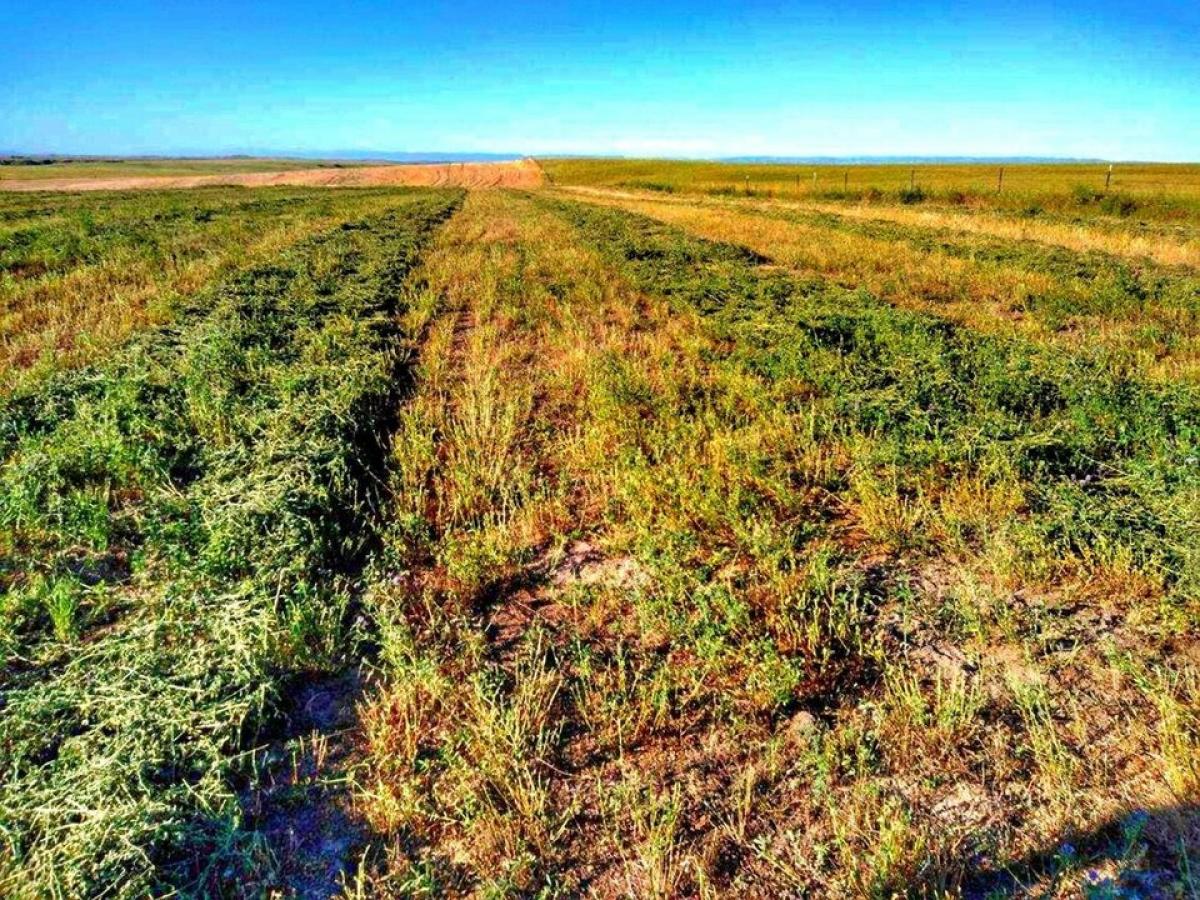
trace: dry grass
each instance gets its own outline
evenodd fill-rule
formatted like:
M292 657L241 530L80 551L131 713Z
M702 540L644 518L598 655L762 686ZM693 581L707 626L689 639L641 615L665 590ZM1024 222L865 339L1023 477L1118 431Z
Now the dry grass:
M837 201L878 203L898 200L978 212L995 211L1011 215L1043 214L1081 216L1117 224L1129 218L1173 225L1194 230L1200 211L1200 167L1196 164L1115 163L1110 181L1105 163L1051 164L1005 164L1002 191L998 191L999 164L829 165L585 158L541 161L552 184L639 190L695 195L775 197L803 203Z
M674 896L833 896L954 895L1004 882L1002 863L1051 892L1077 890L1115 821L1148 807L1155 855L1182 833L1173 811L1193 802L1194 668L1171 663L1172 689L1140 688L1121 659L1166 659L1159 613L1167 588L1117 548L1074 557L1037 542L1030 486L1013 471L968 469L954 474L870 462L888 456L881 436L825 430L829 408L802 383L772 378L748 362L750 332L725 333L685 306L639 290L608 253L612 246L567 226L558 208L507 195L473 196L425 263L427 339L421 350L417 393L403 409L394 447L395 528L370 601L382 633L385 686L365 707L367 759L361 809L379 831L359 886L376 894ZM1086 635L1095 615L1112 616L1103 642ZM1122 856L1113 872L1150 866ZM757 334L782 327L768 316ZM1087 852L1058 849L1081 839Z
M224 186L263 187L291 185L313 187L368 187L401 186L493 188L527 188L539 186L543 178L542 170L533 160L524 159L510 162L328 166L295 168L291 167L249 166L245 169L232 168L219 174L147 176L143 175L69 178L0 179L0 190L9 192L166 190Z
M833 204L805 202L796 205L801 208L832 212L856 218L884 220L920 228L949 228L967 233L988 235L1014 240L1035 240L1081 252L1097 251L1135 259L1149 259L1161 265L1200 267L1200 241L1193 236L1181 239L1157 233L1143 234L1135 227L1099 227L1089 222L1042 222L1035 219L975 214L944 209L926 210L886 205Z
M1136 260L1148 259L1165 266L1200 266L1200 241L1190 228L1180 227L1171 232L1162 228L1147 228L1143 222L1114 219L1081 211L1068 221L1040 218L1015 211L1007 212L955 207L924 207L877 201L865 202L850 198L840 202L831 202L826 198L755 197L674 197L638 190L565 185L561 189L578 195L643 201L692 207L700 206L733 209L746 208L821 212L867 221L885 221L922 229L949 230L1016 241L1037 241L1083 253L1095 251Z
M882 190L907 187L915 169L916 183L934 191L953 189L995 192L999 164L875 164L857 165L719 162L646 159L563 158L543 160L543 164L559 183L608 185L652 178L684 189L729 186L742 187L748 175L754 188L767 184L781 191L796 191L798 177L800 191L812 190L814 172L818 191L848 186L854 189L873 186ZM1107 163L1053 163L1049 164L1005 164L1004 186L1016 194L1068 192L1080 182L1103 188ZM1185 196L1200 196L1200 164L1115 163L1112 188L1143 194L1175 192Z
M1196 386L1147 375L1192 375L1191 273L1007 236L848 215L827 216L776 203L608 193L477 191L437 234L414 267L418 246L451 199L426 198L423 225L386 252L410 220L397 213L281 253L290 298L322 327L297 332L256 314L258 298L282 290L268 265L247 291L222 294L240 313L228 330L195 328L197 375L163 401L162 422L186 421L197 454L149 463L138 442L163 430L138 418L151 387L112 391L113 414L79 419L51 445L33 428L6 475L10 557L36 521L62 539L54 583L21 575L21 614L37 624L39 648L103 648L109 607L75 575L82 546L92 567L110 566L109 541L126 542L124 510L191 516L167 483L153 508L118 479L145 468L147 484L177 465L200 530L231 517L201 561L218 589L234 549L254 537L268 561L245 574L259 630L222 616L224 593L203 609L205 666L225 641L305 681L343 665L368 668L356 721L333 748L317 733L292 749L340 770L362 830L340 840L359 857L346 896L871 897L1115 896L1118 888L1196 897L1200 795L1200 553ZM273 885L269 838L239 820L219 861L221 885L250 894ZM354 382L324 421L340 442L330 451L303 432L312 382L341 386L361 361L371 403ZM146 533L164 548L147 570L187 598L195 541L165 527ZM69 266L52 255L36 276L23 256L8 289L100 278L103 265ZM270 542L252 527L265 496L286 512L312 496L319 529L280 513L288 542ZM302 492L275 469L298 459L335 468L344 493ZM313 556L352 554L356 565L327 563L277 604L278 572ZM261 444L254 414L275 389L290 398L274 421L290 441ZM250 468L255 479L187 480L191 459ZM183 288L136 257L132 268L148 299ZM73 507L58 502L34 450L56 461ZM315 791L292 760L296 821ZM235 250L213 249L194 264L233 265ZM246 332L254 352L233 354L227 337ZM211 784L232 822L244 807ZM85 321L62 289L63 322ZM148 717L158 704L121 698ZM371 210L387 195L345 201ZM364 360L348 351L372 334ZM1094 220L1096 235L1126 226Z
M1015 245L1014 258L998 262L983 254L974 259L969 236L985 234L1023 243L1047 237L1017 222L1007 230L999 220L881 208L819 207L846 219L901 223L916 239L929 229L938 234L928 249L911 246L902 239L875 237L837 227L778 217L778 211L797 207L776 203L693 202L590 190L581 193L587 200L636 212L686 229L711 240L739 244L803 273L815 272L848 288L862 288L897 305L940 315L988 333L1021 337L1076 352L1104 350L1129 361L1136 369L1159 378L1194 380L1200 372L1200 325L1195 306L1200 279L1171 273L1163 277L1180 282L1166 301L1112 302L1118 288L1111 277L1084 277L1039 270L1035 251L1020 255L1022 245ZM955 239L966 246L952 254L946 249ZM956 229L957 239L943 236L946 228ZM1096 250L1085 241L1076 249ZM1110 251L1112 241L1096 239Z
M170 320L181 302L205 286L239 268L275 258L288 247L343 220L353 201L329 208L303 207L284 211L265 221L253 214L234 215L203 231L180 228L148 253L139 246L118 249L91 262L37 277L7 278L0 274L0 392L12 391L20 382L41 379L46 373L100 359L136 331ZM385 197L363 198L357 203L365 212L380 211L392 201Z

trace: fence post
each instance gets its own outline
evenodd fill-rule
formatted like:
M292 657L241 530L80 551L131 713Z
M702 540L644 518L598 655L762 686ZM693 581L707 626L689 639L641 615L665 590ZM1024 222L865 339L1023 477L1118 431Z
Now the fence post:
M1004 173L1004 168L1002 165L999 169L998 178L997 192L998 194L1002 192L1003 179Z
M844 179L843 192L846 193L848 192L848 169L844 173Z
M750 188L749 184L750 180L749 175L745 175L745 194L749 196Z
M1110 186L1113 170L1113 165L1110 163L1107 170L1106 176L1105 191L1107 192Z

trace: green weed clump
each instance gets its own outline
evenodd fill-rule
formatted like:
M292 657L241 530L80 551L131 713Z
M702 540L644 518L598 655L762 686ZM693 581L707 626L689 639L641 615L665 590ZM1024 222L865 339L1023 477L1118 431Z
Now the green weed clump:
M370 538L381 448L379 427L397 390L400 340L395 315L407 301L405 280L430 236L459 203L459 194L428 192L396 193L390 212L350 220L192 298L173 325L140 335L107 362L62 374L0 403L0 650L3 660L0 715L0 890L9 895L83 896L266 890L274 862L246 817L238 793L253 787L257 746L269 732L292 677L338 666L352 645L353 577Z
M651 191L670 194L676 191L676 186L669 182L654 181L634 180L635 181L622 182L620 186L634 189Z

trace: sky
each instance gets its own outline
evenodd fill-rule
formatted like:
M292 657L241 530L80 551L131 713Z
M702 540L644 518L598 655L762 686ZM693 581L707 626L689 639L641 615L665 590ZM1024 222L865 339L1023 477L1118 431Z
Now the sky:
M314 3L308 0L109 2L87 0L0 1L0 152L100 154L215 154L240 152L435 151L709 157L736 155L831 156L889 155L1050 156L1177 161L1200 161L1200 0L916 3L660 0L651 4L609 0Z

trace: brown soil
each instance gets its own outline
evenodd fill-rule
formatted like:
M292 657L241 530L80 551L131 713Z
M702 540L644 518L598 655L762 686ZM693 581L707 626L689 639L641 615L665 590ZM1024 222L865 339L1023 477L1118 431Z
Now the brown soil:
M321 900L342 896L342 887L353 874L356 858L372 835L353 812L350 787L357 758L354 737L358 728L357 705L367 686L359 671L350 670L339 675L308 681L297 686L288 706L283 734L265 750L261 759L262 784L242 797L242 807L250 824L265 841L277 865L270 886L255 885L266 890L266 896L299 897Z
M180 189L224 185L253 187L278 186L346 187L385 186L459 186L476 189L495 188L532 188L543 184L543 174L539 165L530 158L512 162L360 166L344 168L318 168L279 172L217 174L197 176L165 176L0 180L0 190L21 192L42 191L80 191L156 189Z

